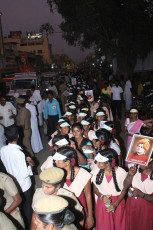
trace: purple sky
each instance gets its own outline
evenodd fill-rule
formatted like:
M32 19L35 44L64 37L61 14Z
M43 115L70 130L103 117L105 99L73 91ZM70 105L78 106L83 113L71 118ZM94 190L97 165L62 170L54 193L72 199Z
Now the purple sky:
M38 32L41 25L47 22L51 22L50 23L53 27L55 32L60 32L59 25L62 20L62 17L57 12L51 13L47 4L45 0L2 0L0 6L0 11L2 11L2 19L3 35L6 36L9 34L9 31L16 31L20 30L24 33L22 34L25 35L26 31L33 31ZM70 57L75 61L78 62L82 60L86 55L93 52L93 50L85 50L85 52L81 52L79 48L80 47L76 47L68 46L67 44L63 39L61 35L61 33L55 33L49 38L50 42L52 45L52 50L53 54L66 54Z

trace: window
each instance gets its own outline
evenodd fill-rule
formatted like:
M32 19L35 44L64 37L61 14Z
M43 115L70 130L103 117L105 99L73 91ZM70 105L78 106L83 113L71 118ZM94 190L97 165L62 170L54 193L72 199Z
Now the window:
M36 80L34 79L19 79L21 80L17 79L19 80L13 80L12 83L11 87L12 91L14 89L30 89L32 85L36 86Z
M41 54L42 54L42 50L38 50L38 53Z
M30 52L34 54L35 54L35 50L31 50Z

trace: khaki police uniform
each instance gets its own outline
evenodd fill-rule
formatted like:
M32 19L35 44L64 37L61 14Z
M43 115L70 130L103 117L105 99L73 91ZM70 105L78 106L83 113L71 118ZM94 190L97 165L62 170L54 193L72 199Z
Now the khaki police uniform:
M31 154L32 157L34 155L31 147L31 124L30 119L31 121L31 115L29 110L24 107L22 108L18 111L17 120L17 125L20 129L21 127L21 132L19 133L20 137L18 138L22 138L23 135L23 138L22 143L24 147L25 147L27 152Z
M71 224L72 225L63 226L65 227L61 229L63 230L76 230L78 229L74 226L76 225Z
M0 190L1 188L4 192L3 198L4 197L6 201L6 203L4 209L5 210L12 204L13 200L13 198L12 197L16 195L18 192L18 190L12 178L9 176L5 174L0 172ZM19 209L18 207L9 214L16 220L24 227L24 223Z
M74 213L75 211L75 210L81 212L82 212L83 208L76 197L72 194L74 193L69 192L69 191L63 188L60 188L57 192L56 196L57 195L60 196L67 200L68 202L69 200L69 204L70 210L73 210L75 207ZM39 199L44 198L49 196L43 193L42 188L40 188L36 189L36 190L33 197L32 208L34 207L35 201L36 203ZM72 200L72 205L71 203Z
M39 176L40 180L42 180L44 183L52 185L62 182L64 177L64 170L56 167L50 167L52 168L48 168L41 172ZM73 193L63 188L58 189L56 196L57 195L64 197L68 202L70 206L70 209L77 212L82 212L83 208L76 197L75 197ZM34 195L33 200L33 204L38 200L41 198L48 196L43 193L42 188L38 188L40 189L37 189Z
M17 230L17 229L14 225L10 219L9 221L9 219L4 213L0 212L0 230Z
M66 98L64 94L63 95L64 91L68 88L67 87L65 83L62 83L59 87L60 92L60 96L59 94L62 105L63 112L65 112L65 108Z
M52 196L48 196L45 198L40 199L36 202L35 203L33 207L35 213L38 214L45 214L49 213L53 214L57 214L61 212L66 208L68 207L68 202L63 198L59 196L51 195ZM72 224L68 226L67 225L62 228L64 230L77 230L77 228Z

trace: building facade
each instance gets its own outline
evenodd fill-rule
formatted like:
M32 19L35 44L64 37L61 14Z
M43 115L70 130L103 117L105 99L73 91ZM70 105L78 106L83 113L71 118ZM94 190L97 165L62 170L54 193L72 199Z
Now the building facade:
M17 50L21 52L25 52L41 56L44 64L48 63L51 64L51 49L50 45L46 36L42 36L42 34L38 33L27 33L27 35L28 36L24 37L21 36L22 32L20 31L11 31L9 36L7 37L9 38L4 38L4 44L7 43L17 42Z

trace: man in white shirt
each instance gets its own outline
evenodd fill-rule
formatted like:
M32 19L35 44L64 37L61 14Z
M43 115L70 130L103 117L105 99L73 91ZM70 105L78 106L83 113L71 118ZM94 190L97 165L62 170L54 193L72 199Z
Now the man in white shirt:
M7 139L9 143L8 145L2 147L0 151L0 153L1 159L8 173L13 176L18 183L19 186L21 190L21 194L23 202L21 206L23 214L24 219L25 221L26 229L30 229L32 213L31 204L32 201L31 186L32 185L30 176L33 175L32 172L31 166L35 165L30 157L25 157L25 155L22 151L21 146L17 145L18 135L18 131L16 125L6 128L5 133Z
M115 87L114 85L111 89L112 103L112 111L114 119L115 119L116 114L117 112L118 118L119 119L121 120L121 106L123 91L121 87L119 85L117 80L115 83Z
M54 82L50 82L50 86L48 87L48 91L49 90L53 91L53 96L56 98L58 96L58 92L56 86L52 83Z
M131 91L132 87L131 82L128 78L125 84L124 92L125 98L125 108L128 112L131 108L132 102L132 95Z
M17 114L16 109L11 102L7 102L5 97L2 96L0 100L0 123L5 127L7 127L13 125L15 121L14 120L14 119L16 115Z

